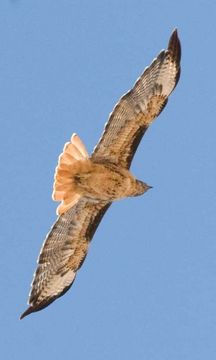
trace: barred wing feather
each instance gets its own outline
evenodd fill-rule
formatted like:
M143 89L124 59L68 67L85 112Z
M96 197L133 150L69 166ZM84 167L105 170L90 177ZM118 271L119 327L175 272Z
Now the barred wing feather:
M143 135L151 123L160 113L168 101L168 97L175 87L178 81L180 74L180 62L181 52L180 43L175 29L170 38L167 50L161 51L157 58L153 60L152 64L144 70L143 74L138 79L132 89L122 97L115 107L108 120L101 138L93 151L92 158L95 160L105 159L121 166L129 168L134 155Z

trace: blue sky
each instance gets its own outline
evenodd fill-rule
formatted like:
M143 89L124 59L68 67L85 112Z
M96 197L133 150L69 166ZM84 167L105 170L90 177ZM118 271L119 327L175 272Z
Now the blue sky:
M215 191L216 177L215 65L216 5L213 1L134 1L6 0L0 2L0 85L1 219L1 275L0 345L2 358L9 359L94 359L202 360L215 358L216 348L215 336L216 330L216 240L215 233L216 195ZM19 321L19 315L25 308L30 285L40 247L46 234L55 220L56 203L51 200L53 175L59 153L73 132L78 132L90 152L97 142L109 113L121 95L129 89L143 70L166 44L174 27L178 28L183 50L181 79L165 110L145 135L133 162L132 171L139 178L152 185L153 189L143 196L115 203L105 216L92 242L89 254L71 290L63 297L44 310Z

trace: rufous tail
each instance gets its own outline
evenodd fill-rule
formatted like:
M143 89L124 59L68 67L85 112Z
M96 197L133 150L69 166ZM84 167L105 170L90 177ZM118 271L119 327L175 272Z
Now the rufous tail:
M68 210L77 203L81 196L76 190L76 186L74 180L74 175L79 172L79 168L81 167L83 162L89 158L86 148L77 134L72 134L71 141L66 143L64 147L62 152L59 157L58 162L55 173L52 197L53 201L61 201L61 204L56 208L57 215L61 215Z

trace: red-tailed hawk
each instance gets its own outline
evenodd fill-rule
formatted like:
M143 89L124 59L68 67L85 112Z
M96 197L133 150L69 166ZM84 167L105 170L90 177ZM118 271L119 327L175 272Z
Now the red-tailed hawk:
M168 97L177 84L180 74L180 64L181 48L176 29L170 38L167 50L163 50L144 71L135 84L133 88L122 97L115 107L109 118L102 135L91 156L89 156L84 145L76 134L72 135L70 142L66 143L62 153L59 158L55 174L53 199L62 203L56 208L59 216L47 236L41 250L38 261L38 266L35 273L29 298L29 308L21 315L21 319L31 313L43 309L68 290L75 279L76 273L83 263L87 254L90 242L103 216L113 201L127 197L141 195L149 189L148 185L136 179L129 170L134 155L142 137L152 122L160 113L168 101Z

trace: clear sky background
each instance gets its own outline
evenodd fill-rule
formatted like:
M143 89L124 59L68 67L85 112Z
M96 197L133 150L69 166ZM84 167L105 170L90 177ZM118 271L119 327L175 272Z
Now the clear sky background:
M2 359L46 359L107 360L111 359L186 360L214 359L216 355L216 189L216 91L215 84L216 26L215 21L216 5L214 1L134 1L12 0L1 0L0 5L0 87L1 219L0 266L1 274L0 351ZM19 314L24 311L37 258L43 240L56 218L55 211L57 204L51 200L54 171L59 153L73 132L78 132L90 153L98 140L110 112L121 95L129 89L142 71L167 43L174 26L178 28L183 50L181 79L166 108L144 137L133 162L133 174L155 187L144 196L115 203L105 216L94 238L87 258L71 290L63 297L44 310L19 321Z

